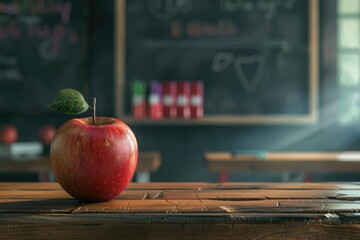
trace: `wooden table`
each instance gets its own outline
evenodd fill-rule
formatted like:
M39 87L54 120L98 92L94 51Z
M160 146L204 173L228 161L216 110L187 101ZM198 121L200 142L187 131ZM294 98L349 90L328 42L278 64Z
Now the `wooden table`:
M41 156L37 157L33 157L21 159L17 158L16 159L10 158L4 158L0 159L0 172L25 172L30 173L32 172L39 173L40 181L47 181L52 180L50 163L49 156ZM161 164L161 156L159 152L139 152L138 163L136 170L136 182L150 182L150 173L157 171Z
M223 173L230 172L282 172L286 173L291 172L325 172L330 173L351 172L353 173L360 172L360 152L267 152L262 159L253 154L234 154L227 152L209 152L205 154L206 165L210 171ZM284 181L288 181L285 178Z
M269 240L294 239L321 240L360 239L360 183L325 183L321 184L309 183L229 183L221 184L199 183L131 183L125 191L113 201L102 203L80 203L72 198L55 183L0 183L0 239L146 239L264 239Z

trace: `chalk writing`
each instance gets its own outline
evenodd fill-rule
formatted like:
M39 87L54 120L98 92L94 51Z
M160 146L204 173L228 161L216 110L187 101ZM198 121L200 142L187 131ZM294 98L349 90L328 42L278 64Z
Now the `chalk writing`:
M260 80L265 70L266 65L266 61L265 57L261 55L243 56L239 56L235 58L234 53L221 52L215 53L212 63L212 72L217 73L224 71L232 65L236 72L237 76L240 81L246 92L251 93L255 92L258 88L260 84ZM255 74L250 74L246 70L251 67L254 69Z
M211 23L206 21L197 21L193 20L187 22L183 20L175 20L171 22L171 28L170 32L172 38L178 38L187 37L191 38L204 37L225 37L236 36L238 32L238 28L233 22L232 20L229 19L225 20L219 20L215 23Z
M8 82L20 82L23 80L23 76L20 71L19 68L18 64L18 60L16 57L12 56L6 56L0 55L0 83L3 82L7 81Z
M318 32L317 22L312 20L319 18L313 9L313 0L193 0L191 11L185 14L165 4L176 5L176 1L155 0L135 1L128 0L126 8L126 30L128 55L130 62L138 62L140 67L135 67L132 63L126 65L127 72L130 78L184 79L189 78L204 79L206 86L204 90L205 101L204 110L208 115L212 114L246 116L244 115L265 116L294 114L299 116L309 112L309 106L308 92L312 84L313 78L309 81L309 74L313 69L309 68L314 63L311 49L314 47L311 41L314 32ZM139 21L145 23L144 27L137 27ZM151 13L149 3L154 5ZM127 102L132 97L126 96ZM303 52L296 51L303 48ZM147 59L154 59L150 63ZM125 111L130 111L128 107Z
M183 14L183 15L187 14L191 11L192 7L192 0L148 0L148 8L151 15L157 19L162 20L166 20L170 19L178 14Z
M15 21L13 21L7 24L1 24L0 27L0 40L6 38L18 39L22 35L21 31L19 27Z
M214 57L214 58L212 66L212 71L216 73L222 72L223 71L232 64L234 59L234 55L233 53L219 52Z
M17 18L17 22L20 23L24 23L26 25L31 25L40 24L41 22L41 17L36 15L21 15L23 16L18 16Z
M12 15L16 16L17 15L51 15L58 14L61 19L61 23L66 24L69 22L72 5L70 1L56 0L25 0L23 1L15 1L7 3L0 2L0 14Z
M248 11L246 12L255 11L262 11L265 13L265 17L268 19L275 16L279 11L281 9L289 10L294 9L296 1L297 0L220 0L220 9L225 12L231 12Z
M78 43L78 35L77 30L72 27L68 24L70 20L72 5L71 1L57 0L28 0L26 1L15 1L7 3L0 2L0 14L4 14L7 18L0 22L0 41L8 39L13 40L17 40L21 38L32 40L37 40L41 43L38 44L40 57L46 60L55 60L63 43L71 45ZM59 20L50 24L42 18L44 18L51 15L52 18L57 17Z
M95 8L99 5L87 0L0 0L0 115L8 117L17 116L44 116L48 114L43 103L47 101L50 93L65 87L80 88L89 81L84 79L85 73L88 69L87 64L87 37L90 32L89 13L98 16L99 12ZM96 32L103 27L104 22L91 29L91 33ZM109 5L103 10L112 13L112 3ZM144 12L146 9L146 1L144 1Z
M265 69L266 61L265 62L265 57L260 55L255 55L251 56L245 56L237 57L234 62L234 67L237 74L245 90L250 93L255 92L259 86L261 77ZM254 76L251 79L250 74L245 74L245 68L249 66L254 64L256 68Z

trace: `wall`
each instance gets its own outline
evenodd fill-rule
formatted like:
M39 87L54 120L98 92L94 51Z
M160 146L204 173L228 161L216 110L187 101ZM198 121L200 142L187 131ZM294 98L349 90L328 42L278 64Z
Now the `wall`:
M320 57L320 120L319 124L310 127L300 126L160 126L132 126L139 142L139 149L145 151L151 151L156 150L161 152L163 162L159 171L151 176L154 181L218 181L218 175L207 171L203 156L205 151L229 151L235 149L256 149L280 151L332 151L355 150L360 149L358 129L334 127L334 105L337 101L333 97L336 90L334 83L336 75L336 36L336 23L334 17L336 13L336 0L324 0L319 2L321 7L320 20ZM94 33L92 37L92 70L94 94L100 99L105 98L107 106L102 105L99 109L103 109L104 113L111 114L112 105L107 105L112 99L112 82L114 69L113 62L114 56L112 39L114 35L113 28L113 7L110 1L95 1ZM259 174L240 173L229 176L231 181L281 181L281 174L277 173ZM356 175L326 174L318 174L314 176L314 181L359 180ZM99 30L96 26L102 26Z
M160 151L162 155L162 165L159 171L151 176L153 181L208 181L213 182L218 181L218 174L207 171L203 156L205 151L229 151L235 149L256 149L280 151L329 151L360 150L359 129L335 127L334 118L336 101L335 95L336 59L336 24L334 20L336 0L321 0L320 29L321 56L320 65L320 101L321 112L319 125L311 126L254 126L250 125L236 126L132 126L138 140L140 151ZM91 0L91 19L90 52L89 56L91 60L88 67L90 72L92 95L97 97L98 115L114 116L114 93L113 89L114 79L114 10L113 1ZM58 126L69 117L56 116L48 118L7 118L0 121L13 123L20 127L21 134L21 140L33 140L37 130L44 123L51 122ZM248 173L237 173L230 176L230 181L281 181L281 173L252 174ZM318 174L314 176L314 181L360 180L357 175L325 174ZM0 180L34 180L37 176L16 176L8 174L2 174Z

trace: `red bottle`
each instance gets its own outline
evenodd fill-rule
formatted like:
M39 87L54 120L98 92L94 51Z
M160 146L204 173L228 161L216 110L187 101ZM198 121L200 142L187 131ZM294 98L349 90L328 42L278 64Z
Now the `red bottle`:
M201 81L193 81L192 83L191 81L190 92L190 114L191 118L199 118L203 117L203 82Z
M181 81L177 83L177 102L176 100L177 108L177 117L179 118L183 118L185 119L190 118L190 82L188 81Z
M163 84L163 114L164 118L169 118L171 119L176 118L176 101L177 87L176 82L172 81L165 81Z
M133 117L138 119L142 119L146 117L146 107L145 90L145 86L144 82L140 81L135 81L134 83L133 81L132 90L133 90L132 95L132 115Z
M148 102L149 106L149 117L152 119L162 119L163 117L163 111L162 94L162 85L156 81L152 81L150 84L150 90Z

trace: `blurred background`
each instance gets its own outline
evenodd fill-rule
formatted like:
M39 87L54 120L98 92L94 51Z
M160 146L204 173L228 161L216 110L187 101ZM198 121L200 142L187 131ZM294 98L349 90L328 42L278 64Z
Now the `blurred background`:
M29 151L34 155L48 156L48 142L44 128L58 127L70 117L47 110L46 105L61 88L72 88L80 90L89 103L94 95L97 99L97 112L99 116L114 116L124 120L133 130L137 138L140 152L158 152L161 157L161 165L151 173L151 181L197 181L206 182L228 181L283 181L285 172L287 181L306 181L306 173L299 171L234 171L224 177L223 173L210 171L204 157L207 152L261 151L268 152L360 152L360 1L356 0L146 0L118 1L82 0L0 0L0 128L15 127L17 134L15 142L7 143L3 138L0 181L34 181L41 180L36 172L29 172L24 167L6 168L10 161L21 161L12 157L19 150L23 156ZM348 172L313 173L310 181L358 181L360 176L356 171ZM312 161L307 161L308 168Z

